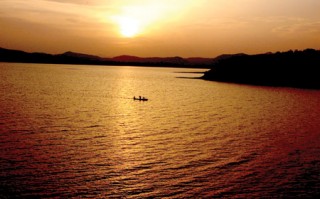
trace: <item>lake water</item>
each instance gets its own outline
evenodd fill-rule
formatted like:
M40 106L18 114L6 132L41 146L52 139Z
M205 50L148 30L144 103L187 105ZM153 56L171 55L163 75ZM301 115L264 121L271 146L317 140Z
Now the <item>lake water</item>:
M320 195L320 91L289 88L264 87L221 83L180 77L198 77L202 74L183 73L205 71L201 69L155 68L98 66L53 65L0 63L0 198L191 198L312 198ZM150 98L147 102L134 101L131 97L140 95Z

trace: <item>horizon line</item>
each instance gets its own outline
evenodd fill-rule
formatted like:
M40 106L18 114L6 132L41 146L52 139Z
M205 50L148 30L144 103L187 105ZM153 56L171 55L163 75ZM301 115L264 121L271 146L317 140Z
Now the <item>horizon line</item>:
M194 58L205 59L214 59L221 56L228 55L236 55L240 54L247 55L256 55L273 53L294 51L301 51L309 49L311 49L319 51L320 49L311 48L297 49L290 49L283 51L276 51L272 52L272 51L256 53L255 54L251 54L242 52L234 53L224 53L214 57L205 57L199 56L189 57L185 57L177 55L173 56L162 56L164 57L158 56L149 56L147 57L134 55L124 54L119 55L111 57L104 57L97 55L93 54L89 54L81 52L77 52L69 50L66 51L61 53L50 53L42 51L29 51L18 49L5 48L0 46L0 49L10 50L15 51L19 51L27 53L38 53L52 55L62 55L68 53L72 53L81 55L92 56L98 57L104 59L112 59L120 57L125 57L125 56L129 57L142 58L175 58L190 59Z

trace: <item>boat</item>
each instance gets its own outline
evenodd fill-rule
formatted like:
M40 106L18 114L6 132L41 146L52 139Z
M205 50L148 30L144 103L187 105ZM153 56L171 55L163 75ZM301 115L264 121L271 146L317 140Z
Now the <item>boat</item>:
M133 100L144 101L148 101L148 99L144 97L141 98L140 96L139 98L133 97Z

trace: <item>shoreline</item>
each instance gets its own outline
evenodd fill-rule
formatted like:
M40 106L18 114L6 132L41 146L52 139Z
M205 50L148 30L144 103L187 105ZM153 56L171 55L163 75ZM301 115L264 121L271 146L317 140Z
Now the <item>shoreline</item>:
M272 53L253 55L245 55L229 57L214 64L210 70L204 73L202 79L206 80L224 82L245 84L265 86L280 87L307 88L305 89L320 89L320 80L318 76L318 72L320 68L320 50L307 49L303 51L293 51Z

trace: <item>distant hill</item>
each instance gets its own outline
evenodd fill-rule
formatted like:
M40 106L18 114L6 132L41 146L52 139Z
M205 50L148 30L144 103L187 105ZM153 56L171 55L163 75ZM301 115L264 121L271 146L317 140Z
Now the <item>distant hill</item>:
M80 53L77 53L69 51L67 52L66 52L60 55L57 56L61 56L70 57L82 59L94 60L98 60L102 61L104 59L98 56L84 54Z
M227 54L221 55L215 58L207 58L195 57L191 58L171 57L150 57L144 58L135 56L125 55L109 58L104 58L97 56L73 52L68 51L62 54L55 54L57 55L35 52L37 53L30 53L18 50L13 50L0 48L0 62L42 63L63 64L109 65L153 66L174 67L207 68L211 69L204 74L203 79L208 80L248 84L274 86L281 86L305 88L311 88L320 89L320 80L319 76L320 62L320 50L308 49L300 51L293 51L259 54L253 55L241 54Z
M320 62L320 50L307 49L302 51L292 51L282 52L251 55L240 54L236 56L225 57L215 62L209 71L204 74L203 79L226 82L273 86L279 86L320 89L320 80L319 76Z
M164 66L181 67L204 68L208 68L214 63L214 59L210 58L192 58L170 57L151 57L145 58L127 55L124 55L111 58L104 58L97 56L79 53L69 51L62 54L55 55L43 53L28 53L23 51L0 48L0 62L11 62L34 63L42 63L65 64L77 64L100 65L121 65L144 66Z

